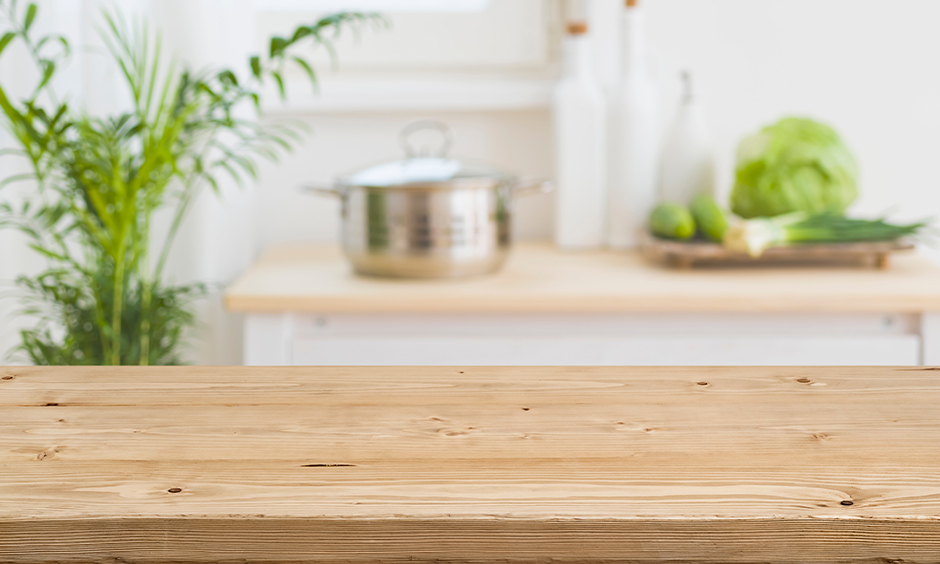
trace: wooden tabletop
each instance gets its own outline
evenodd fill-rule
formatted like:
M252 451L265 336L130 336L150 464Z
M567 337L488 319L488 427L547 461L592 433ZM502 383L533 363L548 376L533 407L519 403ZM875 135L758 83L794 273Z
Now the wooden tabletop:
M0 368L0 563L167 562L530 562L835 563L940 563L940 372L927 368L228 368Z
M784 266L747 267L743 265L676 271L652 264L633 252L611 252L561 253L549 245L525 244L517 246L504 269L497 274L460 280L424 281L368 278L355 275L337 247L329 246L283 246L270 250L226 291L226 304L230 310L263 313L288 312L337 313L491 313L710 312L817 312L916 313L940 310L940 269L918 254L899 255L885 271L862 267Z

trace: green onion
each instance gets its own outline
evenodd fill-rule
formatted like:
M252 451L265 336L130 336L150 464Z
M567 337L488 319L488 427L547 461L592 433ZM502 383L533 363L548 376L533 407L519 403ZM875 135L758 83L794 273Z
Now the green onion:
M755 258L761 256L766 249L781 246L818 243L843 243L889 241L916 234L928 224L924 222L902 225L891 224L881 219L874 220L854 219L835 214L810 215L800 212L773 217L764 217L741 221L729 228L723 242L725 247L731 250L749 254Z

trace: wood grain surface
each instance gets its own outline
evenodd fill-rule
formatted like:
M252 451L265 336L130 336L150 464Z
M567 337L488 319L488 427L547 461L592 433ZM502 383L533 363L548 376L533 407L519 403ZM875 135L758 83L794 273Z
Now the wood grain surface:
M525 244L516 246L503 270L493 275L453 280L404 280L357 277L338 249L331 246L282 246L270 250L226 291L226 306L231 310L260 313L294 312L331 313L579 313L684 312L726 313L817 312L917 313L940 310L940 269L917 254L896 257L889 269L881 271L861 266L780 266L749 265L705 267L692 271L664 268L635 253L602 251L563 253L549 245Z
M760 257L755 258L746 253L729 250L720 243L697 239L689 241L665 240L644 232L640 240L640 250L643 255L666 266L684 268L706 265L718 265L732 263L748 263L755 266L768 265L775 263L787 263L791 265L810 264L837 266L859 265L885 269L890 267L892 254L915 250L914 242L904 240L869 242L835 243L818 243L773 247L765 250Z
M929 368L134 368L36 368L0 367L0 562L147 562L412 562L930 563L940 561L940 372Z

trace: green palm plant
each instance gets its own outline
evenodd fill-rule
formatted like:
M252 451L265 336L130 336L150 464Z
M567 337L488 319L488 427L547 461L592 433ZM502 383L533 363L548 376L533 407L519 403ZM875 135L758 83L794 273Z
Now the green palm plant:
M193 301L208 292L204 284L175 286L165 282L164 267L180 225L201 189L218 190L223 174L240 183L257 175L257 159L275 160L302 139L297 126L241 118L243 105L260 106L262 85L271 81L284 98L285 66L296 65L317 85L315 69L294 49L303 42L326 47L331 52L341 30L385 21L376 14L340 13L298 28L291 37L273 37L266 57L254 56L247 61L248 77L243 83L232 69L191 70L164 56L159 36L140 20L127 21L114 12L103 12L100 33L129 90L133 109L115 116L97 117L71 107L53 88L55 73L71 57L67 39L53 35L35 37L31 31L39 10L35 4L19 7L16 0L0 0L0 22L8 28L0 40L0 57L13 42L21 42L40 71L35 87L25 99L13 101L5 85L0 84L0 110L18 146L2 154L26 158L31 172L3 179L0 187L22 180L33 180L37 187L19 205L0 201L0 225L15 227L27 236L31 248L45 257L50 266L38 275L16 280L29 293L25 313L36 317L36 326L22 331L19 351L35 364L125 364L156 365L180 363L180 339L194 323ZM173 219L166 237L156 245L152 239L152 220L157 209L173 208Z

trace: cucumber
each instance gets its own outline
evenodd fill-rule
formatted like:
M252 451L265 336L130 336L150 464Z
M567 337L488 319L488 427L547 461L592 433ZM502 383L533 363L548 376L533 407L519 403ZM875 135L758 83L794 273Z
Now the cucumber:
M706 194L698 194L692 200L690 207L691 214L699 230L707 239L718 242L723 241L724 236L729 226L729 222L725 213L716 202L714 198Z
M695 234L696 226L694 219L688 209L678 204L664 203L655 207L650 216L649 226L652 233L660 238L687 240Z

